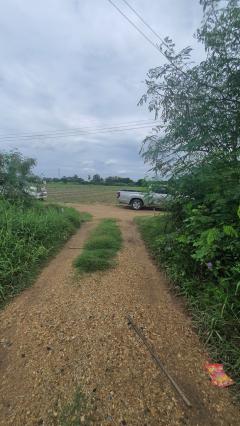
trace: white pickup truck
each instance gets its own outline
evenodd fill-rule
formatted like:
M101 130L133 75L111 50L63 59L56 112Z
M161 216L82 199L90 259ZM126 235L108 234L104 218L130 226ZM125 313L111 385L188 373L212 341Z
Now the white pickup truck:
M39 200L45 200L47 197L47 191L45 187L30 186L26 188L25 189L25 193L29 195L34 198L35 198Z
M132 209L136 210L140 210L141 209L145 206L146 207L156 207L160 208L165 206L164 205L166 201L167 194L162 190L157 191L153 192L145 192L130 190L121 190L117 192L117 197L118 201L122 204L129 205Z

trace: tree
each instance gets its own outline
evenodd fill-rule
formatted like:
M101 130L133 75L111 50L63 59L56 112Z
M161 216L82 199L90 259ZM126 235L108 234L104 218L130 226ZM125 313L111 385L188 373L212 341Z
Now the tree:
M78 176L77 182L80 184L84 184L85 182L85 180L83 178L79 177Z
M110 176L105 179L105 184L110 185L116 185L123 184L127 185L130 184L134 184L134 181L130 178L126 177Z
M39 179L33 174L32 169L36 164L35 160L31 158L26 158L22 156L19 152L15 151L8 153L0 153L0 184L1 192L4 196L6 198L13 200L17 198L25 197L25 190L29 183L34 182Z
M92 179L92 183L97 184L102 183L103 181L103 180L99 174L94 174L96 175L93 175Z
M137 186L146 186L147 185L146 180L142 178L142 179L137 180L136 183Z
M206 58L199 65L193 65L190 61L191 48L187 47L177 54L173 42L166 37L160 48L168 61L165 65L150 70L148 74L146 95L140 100L149 102L149 108L161 120L154 135L145 139L142 149L144 159L151 163L153 170L166 176L171 176L168 182L168 188L171 194L169 205L169 214L154 223L153 231L148 240L156 255L184 295L188 296L199 322L202 334L208 336L207 340L214 349L214 356L221 360L239 376L240 357L235 338L239 333L239 319L240 306L238 294L240 265L239 227L240 223L240 163L239 159L240 137L240 9L238 0L200 0L203 7L203 21L196 34L197 40L205 45Z
M236 166L239 160L240 136L240 9L238 0L230 0L223 2L219 0L201 0L204 14L201 27L196 34L197 40L205 45L206 57L200 64L192 66L190 59L191 48L187 47L176 54L174 42L166 37L160 48L168 60L166 64L150 70L146 81L147 91L139 103L149 102L149 110L154 112L156 117L162 120L156 128L155 134L145 138L142 148L142 154L146 162L150 162L154 171L160 171L163 175L188 173L197 165L203 164L215 158Z

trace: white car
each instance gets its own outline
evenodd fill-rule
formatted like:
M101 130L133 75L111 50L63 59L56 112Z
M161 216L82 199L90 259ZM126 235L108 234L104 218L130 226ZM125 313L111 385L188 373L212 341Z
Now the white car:
M37 199L42 200L46 199L47 197L47 191L45 187L39 188L39 189L35 186L31 186L27 188L26 188L25 192L29 195Z
M117 198L120 204L122 204L129 205L132 209L136 210L140 210L141 209L145 206L146 207L154 207L163 208L166 201L167 194L162 190L157 191L153 192L145 192L129 190L121 190L117 192Z

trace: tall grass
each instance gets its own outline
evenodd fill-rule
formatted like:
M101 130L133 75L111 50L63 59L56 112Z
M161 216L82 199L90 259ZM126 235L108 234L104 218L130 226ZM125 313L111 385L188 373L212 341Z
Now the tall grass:
M46 205L36 202L31 205L27 206L23 204L13 205L4 200L0 200L0 306L29 284L35 275L40 266L58 247L62 245L81 223L87 217L81 215L74 209L51 205Z
M80 272L93 272L99 270L105 270L115 265L114 259L118 251L121 247L122 241L121 232L117 224L115 219L103 219L100 223L92 232L89 239L84 246L83 252L80 255L74 262L74 264Z

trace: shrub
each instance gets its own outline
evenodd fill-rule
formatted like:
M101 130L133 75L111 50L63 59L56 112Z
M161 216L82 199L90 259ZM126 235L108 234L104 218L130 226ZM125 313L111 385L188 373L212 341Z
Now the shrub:
M167 270L168 275L175 285L178 291L186 297L192 309L193 317L205 341L209 344L213 358L219 362L224 362L226 367L237 377L240 372L239 340L240 332L240 262L239 219L236 210L234 222L223 224L224 216L224 210L222 221L214 215L213 210L208 210L205 204L194 208L190 205L185 203L181 208L185 218L180 222L175 220L175 213L153 218L136 219L143 237L158 263Z

